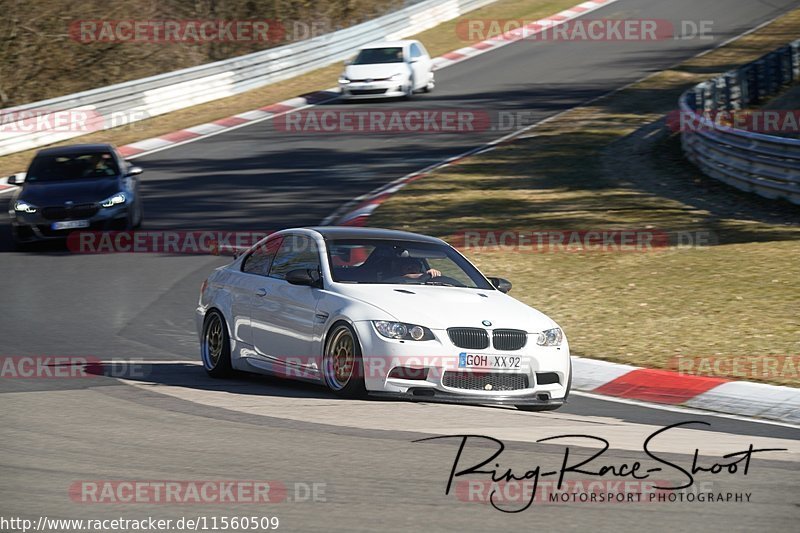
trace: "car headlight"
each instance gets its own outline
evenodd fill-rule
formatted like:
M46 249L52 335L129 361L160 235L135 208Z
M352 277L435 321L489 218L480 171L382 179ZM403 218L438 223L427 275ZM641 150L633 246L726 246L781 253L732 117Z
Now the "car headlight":
M120 192L108 198L101 203L102 207L106 207L107 208L116 205L120 204L124 204L126 200L126 197L124 193Z
M406 74L402 73L398 73L388 78L392 81L399 81L404 80L407 76Z
M434 338L433 333L427 328L417 325L398 322L384 321L373 321L373 325L379 334L387 338L401 340L416 340L414 341L430 340Z
M342 73L339 77L339 83L348 83L351 81L345 73Z
M541 346L560 346L562 342L563 338L563 331L559 328L554 328L540 332L537 339L537 344Z
M29 203L24 201L19 200L14 203L14 210L20 212L30 213L34 213L37 211L37 207Z

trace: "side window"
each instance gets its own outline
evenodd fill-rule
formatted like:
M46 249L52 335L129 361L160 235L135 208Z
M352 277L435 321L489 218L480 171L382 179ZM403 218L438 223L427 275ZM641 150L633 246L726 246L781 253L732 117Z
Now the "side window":
M282 240L281 238L274 238L260 244L243 260L242 271L247 273L267 276L271 265L274 259Z
M320 262L319 253L315 241L303 235L292 235L284 238L279 250L273 261L269 272L269 276L279 279L284 279L287 272L296 269L308 269L319 271L320 267Z
M410 49L410 55L411 59L421 57L422 53L419 47L416 43L412 43Z

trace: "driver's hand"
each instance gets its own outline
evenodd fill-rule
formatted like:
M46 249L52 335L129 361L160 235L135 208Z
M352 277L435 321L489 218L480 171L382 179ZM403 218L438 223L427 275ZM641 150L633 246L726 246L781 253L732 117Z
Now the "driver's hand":
M428 274L432 277L441 277L442 275L441 271L440 271L436 269L429 269L425 272Z

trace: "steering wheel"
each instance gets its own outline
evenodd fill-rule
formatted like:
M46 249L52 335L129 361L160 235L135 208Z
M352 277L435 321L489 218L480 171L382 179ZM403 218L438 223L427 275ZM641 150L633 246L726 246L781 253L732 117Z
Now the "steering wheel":
M466 287L466 285L460 281L454 278L448 276L439 276L431 279L436 282L446 283L453 286L458 287Z
M411 284L424 283L430 280L432 277L429 273L425 273L418 277L410 278L402 275L389 278L385 279L384 282L391 283L407 284Z

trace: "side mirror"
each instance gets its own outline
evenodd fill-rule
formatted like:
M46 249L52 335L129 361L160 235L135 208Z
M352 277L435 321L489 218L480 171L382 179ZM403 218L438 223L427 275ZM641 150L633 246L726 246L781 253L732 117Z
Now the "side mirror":
M138 175L143 173L143 169L141 167L135 166L131 166L128 168L127 175L129 176L133 176Z
M353 60L352 59L348 59L344 61L344 65L345 67L350 66L353 62Z
M488 277L489 281L500 291L504 293L508 293L512 288L512 283L504 278L492 277Z
M293 285L318 286L319 276L316 271L309 269L295 269L288 272L285 277L286 281Z
M12 185L19 185L25 182L25 173L17 173L19 174L14 174L8 177L7 180L7 184Z

